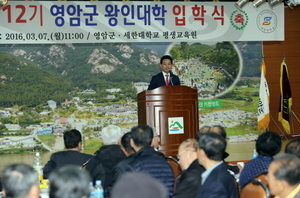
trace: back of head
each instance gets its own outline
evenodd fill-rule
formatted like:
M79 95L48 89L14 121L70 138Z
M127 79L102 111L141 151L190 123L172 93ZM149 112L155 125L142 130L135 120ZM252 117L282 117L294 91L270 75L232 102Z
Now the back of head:
M163 56L162 56L160 60L160 64L162 64L164 59L169 59L173 65L173 60L171 56L169 55L165 55Z
M212 132L220 134L225 140L227 136L225 129L223 128L225 127L223 127L220 125L216 125L212 126L209 130L209 132Z
M128 132L124 134L121 139L121 144L124 148L127 153L129 154L134 153L134 151L130 144L130 140L132 137L131 132Z
M85 170L84 169L80 169L76 166L72 165L68 165L61 168L55 170L51 172L49 178L50 184L50 188L49 197L52 198L81 198L84 196L89 197L90 192L89 187L89 183L91 180L89 173Z
M63 139L64 137L64 143L66 148L69 149L76 148L78 146L79 142L83 141L82 140L82 136L81 133L77 130L75 129L73 129L69 131L65 131L64 134Z
M148 125L139 125L132 128L131 131L132 138L136 146L142 147L146 146L150 146L152 142L153 136L154 135L152 127Z
M197 150L199 147L197 140L193 138L189 138L185 140L180 144L179 148L188 149L192 149L193 151L197 151Z
M222 136L217 133L210 132L206 132L208 133L201 134L198 142L199 144L199 148L204 150L205 153L208 158L215 161L222 161L224 157L224 153L226 149L226 141Z
M1 180L2 182L3 190L5 191L6 197L15 198L27 197L32 187L38 185L38 178L37 173L31 166L24 164L19 163L17 164L12 164L5 167L3 171Z
M142 172L128 172L121 176L120 178L113 187L111 194L111 198L166 198L168 195L166 187L159 181L147 174Z
M200 128L196 135L196 138L194 138L198 141L200 137L199 138L200 134L208 132L211 127L209 126L204 126Z
M122 135L122 133L121 128L115 125L110 125L108 126L103 128L101 134L104 145L115 144L117 144Z
M277 165L276 168L276 169L273 174L277 180L283 180L287 182L290 186L298 185L300 181L300 160L296 155L292 154L288 154L284 153L285 154L279 154L276 156L275 157L273 162L271 163Z
M259 135L259 136L256 142L256 149L258 153L258 154L266 156L275 156L280 151L282 142L280 136L274 132L270 131L268 131Z
M295 154L296 155L300 158L300 138L295 138L297 139L294 139L287 144L285 148L285 153Z

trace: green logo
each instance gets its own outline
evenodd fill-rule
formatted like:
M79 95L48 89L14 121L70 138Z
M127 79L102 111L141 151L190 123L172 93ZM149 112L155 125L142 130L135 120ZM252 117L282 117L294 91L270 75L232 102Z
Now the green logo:
M177 122L175 122L168 127L171 128L177 128L177 127L181 129L183 128L181 124L180 123L176 121Z
M199 110L201 107L201 109L208 108L214 108L221 107L222 105L222 101L220 100L202 100L198 101L198 106Z
M236 10L234 11L233 11L230 17L230 21L232 25L232 26L236 28L236 30L242 30L247 26L249 18L246 12L242 10Z

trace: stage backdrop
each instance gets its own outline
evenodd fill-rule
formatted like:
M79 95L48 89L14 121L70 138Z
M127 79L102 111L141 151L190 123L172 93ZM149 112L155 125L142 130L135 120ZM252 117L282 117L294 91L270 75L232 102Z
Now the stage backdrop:
M249 3L241 12L235 8L232 2L110 2L62 2L14 1L0 11L0 82L0 113L1 119L0 131L1 153L21 153L34 150L41 145L51 151L63 149L61 136L63 131L72 128L82 131L84 138L84 148L91 153L99 148L100 130L111 123L121 126L124 132L129 131L132 126L137 124L137 110L136 97L137 93L146 89L152 75L160 72L159 62L161 55L170 54L174 59L173 72L179 75L182 84L198 89L199 105L199 126L220 124L225 127L231 142L255 140L257 133L257 115L259 88L260 66L262 58L262 40L284 40L284 12L282 4L272 9L266 4L255 10ZM18 160L20 156L10 155L0 167L13 160ZM32 158L25 155L27 164Z

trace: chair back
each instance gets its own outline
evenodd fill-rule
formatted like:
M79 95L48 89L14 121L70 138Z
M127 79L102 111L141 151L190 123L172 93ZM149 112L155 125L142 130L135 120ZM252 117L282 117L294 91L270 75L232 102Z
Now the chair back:
M261 174L255 178L241 190L240 197L241 198L270 198L272 197L270 191L268 187L268 182L265 177L267 173L263 173Z
M178 176L181 171L180 164L179 166L178 159L177 161L174 157L170 156L166 156L165 158L172 168L173 169L174 177L175 178Z

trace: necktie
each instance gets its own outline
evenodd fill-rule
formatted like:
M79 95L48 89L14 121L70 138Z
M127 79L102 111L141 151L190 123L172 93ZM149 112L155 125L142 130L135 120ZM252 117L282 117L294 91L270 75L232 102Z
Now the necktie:
M170 85L169 84L169 81L168 76L170 75L166 75L166 86Z

